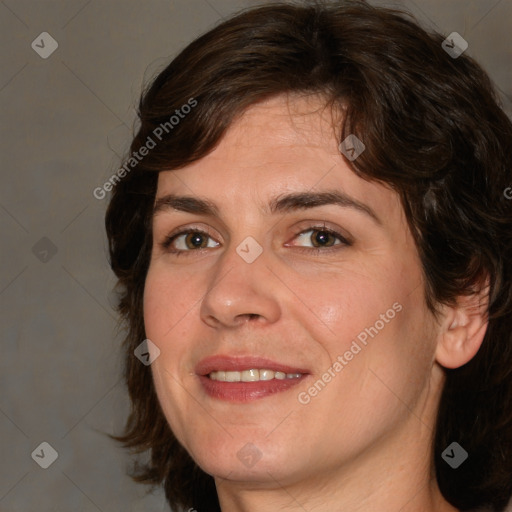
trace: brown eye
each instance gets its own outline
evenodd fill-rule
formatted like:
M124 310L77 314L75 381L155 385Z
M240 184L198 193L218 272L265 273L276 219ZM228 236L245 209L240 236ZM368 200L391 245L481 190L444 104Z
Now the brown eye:
M184 240L185 246L192 249L203 248L207 246L207 239L208 237L201 233L193 232L186 235Z
M296 238L304 242L312 243L312 248L317 249L325 248L329 249L335 246L348 246L352 244L343 236L338 232L322 227L315 228L313 227L298 234ZM307 245L300 244L299 246L307 250Z
M315 247L329 247L335 245L336 237L331 232L327 231L313 230L309 230L313 233L311 236L311 241Z
M208 233L200 230L189 230L185 231L182 231L166 238L162 245L167 251L178 255L192 252L199 249L203 249L217 247L219 244L212 239Z

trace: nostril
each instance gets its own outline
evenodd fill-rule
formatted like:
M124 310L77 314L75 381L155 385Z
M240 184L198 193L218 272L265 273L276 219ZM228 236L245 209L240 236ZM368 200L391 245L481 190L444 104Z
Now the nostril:
M248 314L243 314L237 315L237 320L242 321L249 320L253 320L257 319L262 315L256 314L250 314L246 313Z

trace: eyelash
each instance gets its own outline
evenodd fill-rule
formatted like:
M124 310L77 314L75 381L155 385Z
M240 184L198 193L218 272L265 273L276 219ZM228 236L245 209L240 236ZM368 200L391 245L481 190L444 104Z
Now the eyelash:
M295 234L293 238L295 238L308 232L309 231L315 231L329 234L339 239L342 243L327 247L294 247L301 252L312 253L317 254L335 251L339 250L344 247L348 247L352 245L352 242L336 231L322 226L312 226ZM207 250L212 248L206 248L183 250L170 249L171 245L178 237L192 233L197 234L205 235L206 237L213 238L208 232L200 229L190 228L168 236L161 244L161 247L166 251L176 256L188 256L192 253Z

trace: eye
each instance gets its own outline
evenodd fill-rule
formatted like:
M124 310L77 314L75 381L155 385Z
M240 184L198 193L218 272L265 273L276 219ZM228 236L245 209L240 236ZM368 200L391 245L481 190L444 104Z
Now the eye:
M301 246L300 247L305 250L311 250L318 252L323 249L321 248L338 250L334 246L350 246L351 244L342 234L334 230L326 228L325 226L316 226L298 233L295 238L300 241L311 243L313 247Z
M185 255L189 255L190 253L218 247L220 244L214 240L208 232L198 229L188 229L168 236L161 244L162 248L168 252L177 256ZM326 252L340 249L345 246L351 246L351 242L340 233L324 226L316 226L300 232L293 237L303 243L309 241L313 247L291 245L301 251L312 252Z
M162 244L162 247L169 252L177 255L181 255L185 253L200 249L212 248L216 247L220 244L214 241L208 233L204 231L195 229L181 231L167 237ZM209 238L213 244L207 243Z

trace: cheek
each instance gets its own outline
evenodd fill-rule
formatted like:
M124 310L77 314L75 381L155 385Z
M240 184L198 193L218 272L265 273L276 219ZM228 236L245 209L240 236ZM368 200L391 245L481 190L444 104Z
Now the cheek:
M186 430L186 425L183 419L187 410L190 405L180 383L186 376L186 371L181 364L189 348L187 341L185 322L181 321L194 311L190 309L195 301L191 299L191 305L186 298L190 296L190 285L178 282L175 275L171 276L163 269L155 265L149 269L145 284L143 304L145 331L147 337L157 345L160 350L160 354L151 365L151 370L157 396L172 431L181 438Z
M347 302L344 306L347 317L345 321L341 318L333 330L339 333L338 337L331 336L332 342L323 346L329 350L329 361L339 361L341 355L342 359L335 378L310 403L315 417L330 417L333 425L329 432L333 439L339 438L339 432L349 433L354 445L393 429L401 422L405 421L421 401L428 386L433 352L432 334L428 327L428 314L424 308L420 290L409 296L392 289L386 296L380 295L378 300L374 298L351 304ZM328 371L327 365L322 371Z
M421 391L429 374L435 346L430 322L431 318L423 298L423 281L420 267L408 261L395 260L387 265L368 265L364 271L353 269L333 275L331 279L322 279L319 287L314 287L313 280L297 285L297 295L304 297L314 314L300 317L313 338L321 342L326 353L323 372L341 355L346 361L343 369L344 379L338 379L338 385L344 387L350 382L349 386L338 391L343 394L348 389L362 393L371 401L387 397L393 401L393 389L409 403Z
M374 322L364 332L368 334L364 348L358 356L359 360L350 375L358 381L354 385L367 405L367 409L378 417L391 419L406 416L415 408L427 389L435 350L435 341L430 321L430 315L423 300L423 290L420 286L414 293L406 295L397 293L396 308L384 312L384 320Z
M158 264L149 269L146 279L143 300L144 322L147 337L158 343L164 345L167 338L172 337L172 333L179 324L187 315L201 297L200 291L187 276L178 276L167 271Z
M161 314L169 299L165 292L166 288L163 280L159 280L156 273L150 269L146 278L144 290L143 303L144 321L146 334L150 340L152 335L156 343L158 335L162 328L161 324L165 316Z
M398 282L394 273L376 265L371 270L358 268L345 268L341 271L316 276L296 277L293 284L288 281L293 287L294 295L299 298L294 315L318 341L322 342L332 360L344 353L359 336L359 340L371 339L371 333L375 333L375 322L379 332L389 330L388 326L398 314L396 310L400 301L410 291L408 282ZM375 269L381 269L378 274ZM380 318L384 314L384 321Z
M175 276L171 276L160 269L150 267L145 284L143 306L145 331L146 337L158 346L160 353L158 357L151 365L156 390L160 401L166 410L172 407L173 411L166 411L166 417L174 417L175 410L180 399L181 391L177 382L187 377L188 369L183 365L190 348L189 338L190 334L187 321L191 315L197 314L194 305L198 299L191 296L191 285L184 282L180 283Z

